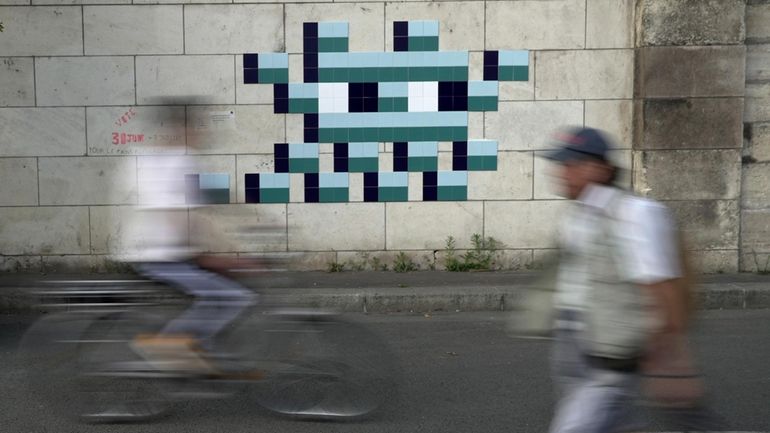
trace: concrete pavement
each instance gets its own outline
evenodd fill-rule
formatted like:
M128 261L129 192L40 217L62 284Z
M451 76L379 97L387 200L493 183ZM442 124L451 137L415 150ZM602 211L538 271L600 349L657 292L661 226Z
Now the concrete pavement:
M320 272L264 272L250 275L240 274L239 280L263 295L264 302L325 308L346 312L471 311L503 311L513 309L528 289L535 285L540 274L513 272L478 272L460 273L440 271L423 271L403 273L367 271L334 273ZM701 309L747 309L770 308L770 275L745 274L702 275L699 286ZM42 286L58 280L97 280L107 285L109 281L133 281L139 277L132 275L20 275L8 274L0 277L0 312L29 311L37 302L37 298L29 293Z

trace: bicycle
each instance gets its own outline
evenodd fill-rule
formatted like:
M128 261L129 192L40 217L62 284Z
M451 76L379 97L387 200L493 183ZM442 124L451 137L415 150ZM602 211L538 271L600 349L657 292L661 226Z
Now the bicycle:
M278 414L304 418L343 419L364 417L393 397L396 390L395 364L389 349L379 337L361 324L332 313L311 309L286 309L258 304L243 314L217 342L229 354L206 359L217 371L209 374L194 374L160 369L131 349L130 343L137 335L157 333L170 317L175 317L184 306L165 287L141 280L118 281L54 281L37 294L47 300L45 307L65 310L43 317L31 326L21 342L20 352L28 369L28 388L60 413L91 423L146 421L168 413L178 401L212 398L227 398L247 389L253 390L258 404Z

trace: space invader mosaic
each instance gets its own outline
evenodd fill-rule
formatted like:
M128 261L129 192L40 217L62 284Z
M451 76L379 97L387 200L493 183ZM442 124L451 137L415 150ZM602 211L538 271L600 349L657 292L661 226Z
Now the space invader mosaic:
M348 202L350 195L350 173L363 173L362 200L372 202L405 201L409 199L409 172L422 173L422 201L454 201L467 199L468 171L493 171L497 169L497 141L468 137L468 112L497 111L500 81L529 81L529 51L484 51L483 81L469 80L469 51L439 51L439 21L395 21L393 25L393 52L349 52L348 22L308 22L303 24L303 83L289 83L289 59L287 53L243 54L244 84L271 84L274 89L274 113L300 113L304 115L304 143L274 143L274 173L245 173L245 201L251 203L285 203L290 200L291 174L303 176L304 202ZM333 172L319 172L320 144L333 143ZM452 142L452 170L439 171L439 142ZM380 171L380 143L393 143L393 171Z

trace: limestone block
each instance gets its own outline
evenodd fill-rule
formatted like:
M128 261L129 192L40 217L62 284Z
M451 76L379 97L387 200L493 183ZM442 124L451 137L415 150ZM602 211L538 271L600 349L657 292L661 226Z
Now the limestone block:
M704 250L690 251L688 257L689 262L693 269L695 274L734 273L738 272L739 251L734 249L732 250Z
M738 247L740 224L740 214L739 203L735 200L684 200L664 202L670 210L683 235L687 248L693 250L711 250L734 249Z
M237 172L236 176L237 190L237 203L245 203L245 174L264 173L274 173L274 157L271 151L271 154L247 155L240 154L236 155L237 161Z
M251 153L268 154L274 152L274 144L285 142L285 115L273 113L273 107L262 105L234 105L232 106L202 106L188 107L187 113L188 119L188 152L196 154L214 154Z
M184 11L185 53L190 54L238 54L264 52L282 52L284 47L283 6L274 4L266 5L193 5L185 7Z
M742 46L720 46L718 47L650 47L639 49L637 55L636 95L640 97L655 98L701 96L744 96L746 48Z
M740 272L744 272L761 273L765 274L770 272L770 253L764 253L756 251L751 251L745 252L741 251L740 258Z
M134 272L132 265L128 263L121 262L110 256L106 255L54 255L52 256L42 256L42 271L49 274L68 274L99 273L122 274Z
M479 139L484 138L484 112L468 112L468 139Z
M182 54L184 50L182 6L178 5L168 6L93 6L84 8L85 55L122 55L145 54Z
M35 106L34 62L32 58L18 57L2 58L2 65L0 65L0 106Z
M635 142L638 149L692 149L715 148L738 148L742 147L743 109L743 98L731 98L707 99L701 98L678 98L674 99L650 99L639 101L639 107L636 111L636 131L639 135Z
M533 265L533 250L527 249L513 249L515 250L506 249L496 252L493 269L500 270L522 271L531 269Z
M585 103L585 125L591 127L599 129L605 132L613 142L614 146L619 149L630 149L632 145L633 104L631 100L587 100Z
M132 157L54 157L54 158L39 158L40 205L47 205L120 204L129 204L136 203L137 195L137 179L136 160Z
M305 271L328 271L332 263L337 263L337 253L332 251L327 252L305 252L299 253L291 258L288 267L290 270Z
M477 1L453 1L449 2L431 2L385 3L385 51L393 51L393 21L420 20L439 20L439 49L443 51L456 50L481 50L485 49L483 32L478 30L484 28L484 4Z
M291 173L290 176L290 182L289 201L293 203L304 203L304 174L296 173Z
M235 55L235 74L236 102L239 104L269 104L271 107L274 102L274 88L272 84L244 84L243 67L243 55ZM290 63L290 75L293 70ZM291 82L297 81L292 79ZM302 73L301 68L299 73Z
M42 271L42 264L40 256L0 256L0 272L5 273L36 273ZM7 291L5 295L7 297Z
M533 192L533 173L534 165L532 152L518 152L504 151L498 153L497 171L468 171L468 200L496 200L531 199Z
M746 82L745 110L743 118L744 122L763 122L770 121L770 81L764 82Z
M740 150L674 150L672 151L647 151L634 153L634 184L637 191L643 195L665 200L697 200L720 199L736 199L740 196L741 159Z
M767 24L770 23L770 3L759 3L755 4L748 4L746 7L746 42L749 43L753 40L758 40L770 38L770 26Z
M37 103L39 106L126 105L135 103L134 74L134 59L130 57L50 57L35 59Z
M743 209L765 209L770 208L770 163L752 163L743 165L742 191L741 198L741 202Z
M751 45L747 47L746 56L746 81L750 82L766 80L770 80L770 69L766 66L770 64L770 44L763 44L759 45Z
M770 161L770 123L760 123L750 124L744 124L744 133L748 142L744 150L746 158L750 161L757 162L766 162Z
M744 18L745 14L745 0L644 0L639 2L637 15L638 37L640 46L665 45L716 45L741 44L745 36Z
M388 203L386 210L386 246L388 250L415 249L439 249L444 247L448 236L453 236L456 240L456 247L461 249L471 247L470 239L473 234L483 234L483 202L423 202L421 203Z
M285 134L286 138L285 142L290 143L300 143L304 142L304 114L285 114L285 127L286 125ZM269 110L273 111L272 106Z
M72 107L74 108L0 108L0 156L49 156L82 155L86 154L85 119L85 108Z
M382 51L385 46L385 5L381 3L314 3L312 4L286 4L285 11L286 51L295 54L304 52L303 45L303 22L332 21L344 21L349 22L349 51Z
M338 204L316 203L297 203L288 205L289 251L367 250L381 250L385 248L385 203L352 203Z
M413 202L419 202L423 201L423 173L414 172L410 172L408 175L408 201Z
M89 244L88 207L68 207L58 206L56 207L22 207L0 208L0 254L6 255L55 254L85 254L89 252Z
M583 125L583 101L522 101L520 102L501 102L498 106L498 111L485 113L485 139L498 140L498 150L533 150L546 149L552 147L550 137L557 129L567 125Z
M588 0L586 7L586 48L632 48L634 43L634 0Z
M349 202L364 202L364 186L363 173L349 173Z
M486 5L486 49L566 49L583 48L585 43L586 29L585 1L577 0L556 0L554 1L535 1L491 2Z
M133 3L136 4L185 4L195 4L200 3L213 4L228 3L232 3L232 0L134 0Z
M562 200L545 200L541 201L512 201L486 202L484 210L484 231L486 236L490 236L504 243L507 248L517 249L524 248L552 248L555 244L557 224L567 202Z
M559 249L534 249L533 252L533 263L531 269L536 270L541 270L551 268L549 267L554 266L558 259Z
M603 99L632 98L633 88L634 51L629 49L618 50L582 50L560 51L545 51L536 53L535 89L536 99Z
M765 210L744 210L742 213L741 236L741 248L743 252L749 254L755 251L759 253L770 253L770 211Z
M96 206L90 208L90 226L91 252L95 254L108 254L118 259L131 255L132 256L141 251L153 240L152 228L143 225L144 217L135 206ZM180 208L178 212L165 212L164 217L173 219L177 227L188 233L188 224L189 220L187 208Z
M38 192L37 161L33 158L2 158L0 161L0 206L21 206L38 205Z
M208 252L228 252L249 253L283 251L287 250L286 206L282 204L231 204L206 206L190 210L190 242Z
M0 40L0 52L4 56L37 56L60 55L83 55L83 39L81 6L72 7L0 7L0 15L5 29Z
M190 157L191 170L195 172L189 174L212 173L220 173L229 175L230 203L236 203L236 176L235 155L201 155ZM142 204L147 202L148 192L147 188L152 186L147 184L147 180L152 178L150 171L154 167L162 166L164 158L168 158L168 156L160 155L154 156L137 156L137 163L138 193L138 203Z
M33 5L110 5L116 4L131 5L131 0L31 0Z
M87 107L86 111L88 130L88 155L134 155L185 152L185 107L177 106L121 106L119 107Z
M234 67L235 63L233 56L223 55L219 56L144 56L136 58L136 91L139 104L185 105L192 104L231 104L235 102Z
M30 0L1 0L0 2L0 6L15 6L30 5Z

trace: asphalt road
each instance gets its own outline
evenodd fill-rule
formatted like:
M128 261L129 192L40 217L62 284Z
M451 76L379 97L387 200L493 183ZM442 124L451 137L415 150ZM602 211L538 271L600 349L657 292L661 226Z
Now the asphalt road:
M178 405L171 415L152 423L97 426L74 424L57 418L22 391L23 367L14 355L16 344L31 319L19 316L0 316L0 432L188 432L357 432L546 432L552 409L552 392L548 374L548 345L546 341L512 339L503 332L506 313L445 313L431 315L350 315L353 319L363 321L386 339L398 356L402 373L399 398L367 420L352 422L325 422L299 421L275 416L257 407L247 394L228 400L199 401ZM770 431L770 310L712 311L702 313L694 338L712 395L713 407L729 421L729 431ZM672 431L671 426L645 411L651 422L649 431Z

